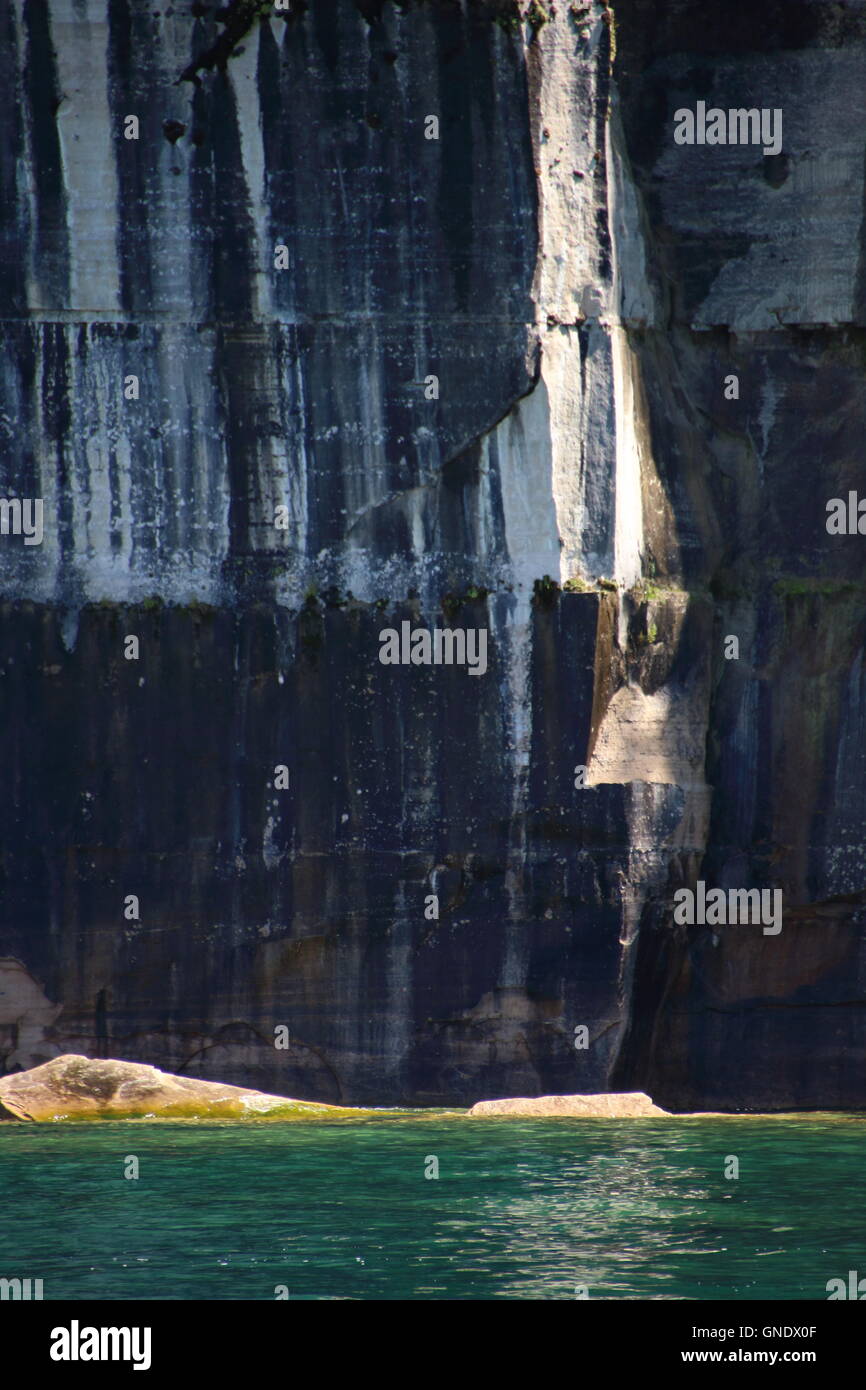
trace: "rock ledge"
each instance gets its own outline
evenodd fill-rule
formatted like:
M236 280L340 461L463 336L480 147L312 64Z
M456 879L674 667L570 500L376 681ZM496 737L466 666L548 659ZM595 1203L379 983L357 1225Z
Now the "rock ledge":
M148 1065L115 1060L94 1059L66 1053L32 1069L0 1078L0 1118L39 1121L81 1118L133 1118L147 1116L174 1118L239 1118L276 1113L281 1117L350 1113L337 1106L300 1101L253 1090L166 1073Z
M480 1101L468 1111L468 1117L483 1118L501 1116L517 1118L579 1117L588 1118L635 1118L668 1116L669 1112L657 1107L645 1093L640 1092L579 1095L552 1095L529 1098L516 1098Z

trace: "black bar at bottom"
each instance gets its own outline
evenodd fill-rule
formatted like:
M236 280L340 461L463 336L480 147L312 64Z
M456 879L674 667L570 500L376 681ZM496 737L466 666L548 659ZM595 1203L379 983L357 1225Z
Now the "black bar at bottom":
M443 1375L453 1378L456 1355L466 1368L478 1355L491 1370L500 1357L541 1358L551 1373L572 1367L581 1380L594 1364L622 1373L663 1374L675 1367L699 1373L705 1368L786 1370L791 1366L816 1372L825 1380L858 1364L863 1342L864 1316L841 1302L572 1301L567 1313L513 1306L516 1300L502 1300L502 1306L468 1322L468 1313L443 1315L441 1306L418 1305L419 1323L414 1328L405 1308L396 1327L390 1304L357 1301L191 1302L0 1302L0 1341L4 1363L17 1346L29 1372L46 1376L48 1384L92 1380L105 1370L114 1376L155 1377L189 1373L199 1384L211 1377L218 1386L237 1374L249 1382L276 1373L279 1384L307 1378L317 1363L330 1379L343 1367L356 1378L362 1366L382 1373L393 1356L392 1375L415 1380L419 1356L427 1379L440 1363ZM497 1310L509 1316L499 1329ZM512 1363L510 1375L519 1376L518 1364ZM539 1332L554 1342L536 1342ZM472 1310L479 1301L464 1300Z

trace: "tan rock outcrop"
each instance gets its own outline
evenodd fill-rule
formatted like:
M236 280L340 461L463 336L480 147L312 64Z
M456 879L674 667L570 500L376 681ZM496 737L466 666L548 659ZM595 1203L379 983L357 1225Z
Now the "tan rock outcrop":
M147 1065L123 1061L94 1059L67 1053L31 1070L0 1077L0 1118L40 1121L81 1118L131 1118L149 1116L172 1118L241 1118L258 1115L271 1115L286 1118L349 1113L336 1106L305 1102L252 1090L166 1073Z
M585 1095L553 1095L530 1098L516 1098L482 1101L475 1104L468 1112L469 1117L482 1118L504 1116L515 1118L551 1118L555 1117L618 1118L664 1117L669 1113L657 1107L645 1093L640 1092Z

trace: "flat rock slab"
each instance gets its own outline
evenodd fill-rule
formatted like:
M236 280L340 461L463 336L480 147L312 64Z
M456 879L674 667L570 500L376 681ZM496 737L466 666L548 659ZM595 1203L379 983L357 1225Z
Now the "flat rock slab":
M506 1116L517 1118L572 1117L593 1118L635 1118L668 1116L669 1112L657 1107L644 1092L608 1093L588 1095L554 1095L531 1098L516 1098L478 1102L468 1112L468 1116L479 1118Z
M284 1118L358 1113L335 1106L300 1101L242 1088L166 1073L147 1065L115 1060L100 1060L67 1053L33 1069L0 1078L0 1118L41 1121L82 1118L132 1118L150 1116L173 1118L241 1118L259 1115L272 1115Z

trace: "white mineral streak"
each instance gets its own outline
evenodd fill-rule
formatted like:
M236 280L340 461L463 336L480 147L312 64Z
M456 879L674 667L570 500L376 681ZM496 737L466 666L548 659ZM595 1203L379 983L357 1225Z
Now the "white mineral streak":
M204 308L192 218L190 141L119 142L107 88L108 0L51 0L48 13L63 99L58 115L70 254L70 304L44 304L38 266L27 277L30 308L39 317L63 320L73 375L69 397L75 404L73 457L58 458L43 428L36 463L50 524L38 557L2 557L14 591L49 600L62 584L58 475L65 474L64 564L74 555L80 599L131 601L158 590L169 601L218 601L228 542L228 482L225 443L211 390L215 345L213 330L199 327ZM482 482L476 499L475 552L482 570L507 551L507 579L525 596L536 578L609 575L629 584L640 570L640 449L632 424L634 405L630 358L619 324L619 240L635 260L636 204L620 174L608 178L604 165L618 166L596 112L607 78L600 52L604 34L601 4L594 5L584 46L565 10L526 42L539 203L539 251L533 291L535 322L526 328L541 343L539 384L482 441ZM307 408L302 363L266 338L249 346L265 364L258 383L264 423L255 443L251 527L255 548L285 554L286 572L275 579L278 599L295 602L324 558L362 600L405 590L413 581L404 558L366 553L353 538L371 510L386 504L404 511L415 577L430 572L438 537L429 523L430 489L441 466L435 438L418 429L423 483L395 494L383 466L387 392L376 322L371 318L367 350L355 354L359 418L334 422L354 456L345 478L345 542L320 556L307 556L309 466L298 424ZM263 334L292 331L292 317L275 313L271 291L272 227L257 83L260 30L255 28L229 67L259 266L254 281L254 305ZM117 159L129 158L147 169L150 301L136 312L140 336L123 350L123 371L138 374L143 405L124 400L117 347L94 328L120 319ZM189 19L167 16L154 26L149 58L166 117L193 126L192 88L175 80L189 56ZM145 409L151 417L158 397L159 439L133 435L130 422ZM418 338L419 381L426 367L422 303L415 303L406 325ZM614 264L599 248L599 216L614 223ZM37 338L37 380L48 381L44 333ZM490 484L497 468L505 536ZM287 529L272 524L279 505L288 507ZM293 402L293 420L280 419L280 400ZM283 26L271 26L275 42L283 42ZM75 336L83 320L87 352ZM578 330L585 321L583 361Z
M117 205L117 183L113 156L114 138L109 117L106 47L107 35L102 0L87 0L86 5L71 7L68 0L54 0L51 9L61 102L57 115L68 207L72 307L95 318L110 319L120 311L119 274L115 236L115 212Z
M48 13L62 99L57 113L70 252L70 302L50 304L35 237L29 236L22 267L30 313L68 335L76 409L73 457L59 459L44 430L34 459L47 517L59 518L58 474L64 476L66 565L72 548L81 599L134 600L158 589L168 599L218 601L228 538L227 459L209 382L215 345L212 331L199 330L203 289L190 269L196 250L191 204L192 145L160 138L156 150L118 144L107 84L108 0L50 0ZM622 150L614 87L607 98L605 7L595 2L579 28L565 5L537 31L523 31L539 198L539 251L533 290L535 322L526 326L540 346L538 386L482 439L482 475L495 464L501 484L504 536L486 482L479 488L476 559L490 573L495 555L508 551L507 581L526 591L536 578L611 577L627 588L641 573L644 504L653 472L628 329L659 321L647 282L639 204ZM749 251L725 262L696 314L696 327L723 323L740 332L795 322L837 322L852 316L866 134L866 95L851 105L857 54L812 50L786 58L784 94L771 61L756 58L749 77L764 106L783 105L787 173L742 172L753 150L665 146L657 167L666 220L676 234L695 235L694 210L722 236L744 239ZM324 557L361 599L404 590L432 566L438 537L429 524L429 490L442 463L433 436L422 449L422 481L394 494L383 467L386 382L373 318L366 349L356 353L358 418L335 421L356 456L345 472L345 537ZM286 554L286 573L276 580L277 597L294 603L323 557L307 554L311 466L297 424L308 410L303 374L293 353L278 354L274 340L270 379L260 382L263 403L290 400L293 420L273 416L256 445L252 529L256 547ZM143 395L159 393L162 438L134 446L129 426L135 405L123 401L117 354L90 328L86 355L75 336L79 321L115 325L120 315L117 159L143 160L148 169L150 309L136 314L143 337L126 352L128 371L138 365ZM229 67L258 262L253 301L265 334L275 319L270 268L274 242L257 83L261 31L255 27ZM193 125L191 85L175 81L190 53L190 19L179 13L154 23L149 55L164 117ZM35 555L1 557L6 591L50 600L61 582L59 519ZM413 556L373 555L354 539L359 519L394 500L405 512ZM25 121L20 185L32 229L36 215L32 132ZM417 337L418 380L427 366L421 288L407 313L407 331ZM36 334L36 381L51 384L45 334ZM15 0L19 75L25 68L24 0ZM694 163L694 180L664 175L686 157ZM163 330L151 353L146 338L148 313ZM775 403L767 395L761 421L766 443ZM273 527L275 507L288 506L288 530ZM284 26L272 24L269 42L284 43ZM610 253L599 241L603 225L609 227ZM503 56L513 39L497 33ZM849 225L851 236L828 234Z
M34 235L29 236L25 269L28 307L38 326L34 331L34 463L37 486L49 520L41 547L25 561L10 547L2 555L3 578L9 594L51 601L74 578L78 600L134 600L159 591L169 601L216 600L220 564L227 550L228 487L211 393L202 390L212 371L213 335L189 330L194 316L190 293L191 233L188 152L160 137L155 151L131 140L119 157L107 86L108 0L50 0L49 21L61 100L57 113L67 224L70 286L68 303L50 302ZM138 317L140 333L118 352L115 326L121 320L117 158L150 159L151 298ZM150 58L159 67L165 117L191 123L189 88L175 85L189 40L189 19L182 15L155 27ZM53 440L45 402L53 397L70 401L74 414L62 459ZM159 420L160 436L144 450L129 426L142 409ZM23 3L16 4L19 75L27 61ZM37 167L30 124L25 120L24 172ZM142 404L123 398L125 374L137 374ZM37 219L32 172L25 187L31 230ZM252 135L244 143L250 169L263 182ZM70 367L66 384L58 376L59 345ZM240 102L244 131L259 118ZM242 95L250 86L244 68L237 79Z
M255 26L244 40L243 49L232 61L231 70L241 144L242 163L250 196L250 210L257 237L259 271L255 281L254 309L259 318L268 319L273 311L270 274L264 269L272 263L275 239L271 236L271 217L267 194L267 176L258 93L257 72L261 31L260 26Z
M557 581L581 566L583 389L580 345L576 326L584 287L591 282L595 247L591 201L573 172L579 162L587 171L586 184L592 189L589 94L594 70L590 63L575 63L573 35L562 22L547 24L527 45L530 86L530 115L537 179L539 248L533 291L536 313L534 329L541 345L538 382L530 395L517 404L485 444L487 452L494 447L499 462L506 541L515 587L515 600L504 631L494 630L494 643L507 653L505 673L509 694L512 813L506 890L509 903L500 986L513 989L525 985L526 938L523 881L527 780L532 732L530 683L532 623L531 600L533 581L547 575Z
M248 191L251 220L255 233L258 269L253 282L253 314L264 324L275 317L270 269L279 237L273 234L271 213L267 195L267 177L257 79L261 27L256 25L246 37L240 53L232 60L231 73L241 148L241 161ZM256 494L260 500L257 520L254 524L254 540L257 550L286 554L287 563L296 563L296 556L303 547L303 511L299 511L296 483L301 471L294 462L285 421L278 419L278 402L284 398L272 349L268 344L258 359L267 365L261 387L263 399L272 403L267 436L259 442ZM274 523L278 506L288 506L288 528L277 528Z
M594 487L593 469L609 474L612 460L605 457L605 436L610 404L604 388L609 369L603 342L582 361L577 325L595 306L587 301L588 290L598 295L600 309L611 288L600 281L597 217L604 179L599 174L594 118L600 80L597 49L602 37L601 6L595 4L590 51L581 57L571 17L565 8L537 32L527 45L532 127L538 185L539 252L533 294L536 305L536 328L541 344L540 372L548 421L548 442L535 466L555 507L556 533L549 529L538 558L559 550L558 563L536 570L535 578L547 573L559 580L574 574L611 574L613 556L588 549L586 538L593 507L610 508L609 486ZM511 555L514 525L506 502L506 529ZM553 517L549 510L536 520L550 528Z

